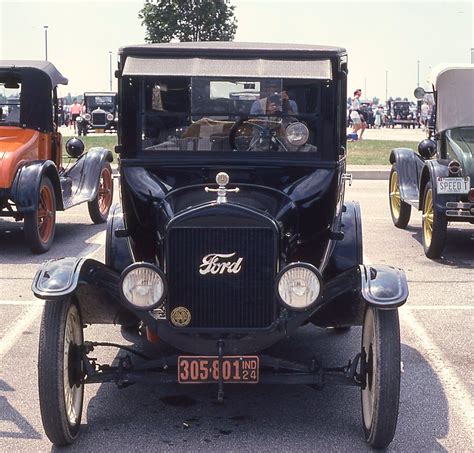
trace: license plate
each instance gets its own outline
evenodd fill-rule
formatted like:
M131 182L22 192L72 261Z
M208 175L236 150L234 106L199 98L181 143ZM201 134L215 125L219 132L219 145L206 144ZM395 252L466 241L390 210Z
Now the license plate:
M178 382L182 384L201 383L215 383L219 381L220 374L219 365L219 361L217 356L180 356L178 359ZM251 384L258 383L259 377L259 356L224 356L221 365L222 378L225 383L249 383Z
M440 194L465 194L469 192L470 188L470 177L437 177L437 192Z

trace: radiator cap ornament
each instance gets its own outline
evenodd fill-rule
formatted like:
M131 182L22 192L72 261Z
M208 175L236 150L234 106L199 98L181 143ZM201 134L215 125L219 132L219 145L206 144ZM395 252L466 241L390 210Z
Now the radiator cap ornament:
M226 187L229 182L230 178L228 174L224 172L219 172L216 176L216 182L218 185L218 189L213 189L208 187L204 187L206 192L217 192L218 197L217 198L217 203L227 203L227 192L233 192L237 193L241 190L239 188L227 189Z

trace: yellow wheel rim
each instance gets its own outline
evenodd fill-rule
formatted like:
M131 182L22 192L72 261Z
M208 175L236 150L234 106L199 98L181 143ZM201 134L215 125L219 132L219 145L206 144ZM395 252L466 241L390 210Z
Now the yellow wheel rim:
M391 176L390 183L390 202L393 215L397 219L400 217L401 201L399 186L398 181L398 173L395 171L393 171Z
M422 218L423 224L424 239L426 246L430 245L432 240L433 228L434 213L433 206L433 198L432 189L429 189L426 194L424 202L423 210L423 214Z

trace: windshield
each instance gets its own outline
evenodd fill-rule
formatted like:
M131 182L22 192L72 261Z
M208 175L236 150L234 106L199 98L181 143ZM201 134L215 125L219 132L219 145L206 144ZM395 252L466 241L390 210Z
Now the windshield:
M21 85L18 81L11 80L0 82L0 124L7 125L20 125L20 99Z
M260 151L307 152L318 153L323 132L321 127L324 117L323 101L325 92L332 88L332 82L328 80L296 80L292 79L244 78L235 79L208 77L177 78L149 78L142 85L141 131L142 149L149 152L170 151L243 151L256 152Z
M455 146L460 152L459 158L463 160L467 160L471 161L470 157L474 156L474 126L469 127L465 127L453 129L447 132L447 137L454 142Z
M86 108L90 112L99 108L105 111L110 112L114 112L115 106L115 96L85 96L85 100Z

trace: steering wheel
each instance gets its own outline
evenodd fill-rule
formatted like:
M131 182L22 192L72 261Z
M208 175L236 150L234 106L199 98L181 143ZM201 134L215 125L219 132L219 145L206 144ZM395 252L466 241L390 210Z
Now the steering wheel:
M282 147L285 152L287 150L285 144L276 136L276 132L281 126L280 122L276 126L264 125L254 122L250 122L248 116L241 116L232 126L229 133L229 141L232 150L237 150L236 141L235 143L236 134L240 127L246 122L258 131L258 135L253 137L246 151L251 151L257 144L263 140L268 140L272 148L277 148Z

